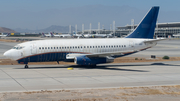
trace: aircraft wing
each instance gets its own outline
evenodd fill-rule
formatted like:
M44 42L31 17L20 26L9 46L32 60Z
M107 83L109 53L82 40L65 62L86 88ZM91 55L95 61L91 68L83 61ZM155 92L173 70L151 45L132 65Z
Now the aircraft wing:
M116 55L122 55L130 53L135 52L134 50L130 50L128 51L124 51L112 52L114 53L110 52L101 53L87 54L68 54L66 55L66 59L75 59L73 58L81 56L94 57L105 57L109 56L110 57Z

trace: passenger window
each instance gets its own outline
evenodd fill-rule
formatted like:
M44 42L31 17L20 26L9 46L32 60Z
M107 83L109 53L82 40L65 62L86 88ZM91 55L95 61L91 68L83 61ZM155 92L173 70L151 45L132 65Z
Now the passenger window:
M76 45L75 48L77 48Z
M97 47L100 48L100 46Z
M58 47L57 48L58 50Z
M47 49L47 47L44 48Z
M121 47L121 45L118 46Z
M53 48L56 49L56 47Z
M81 47L82 49L82 46Z
M50 49L50 47L47 48Z
M86 48L86 46L83 47Z
M44 47L41 48L44 49Z
M91 49L91 46L90 47Z
M123 48L123 45L122 46Z
M126 45L123 46L126 47Z
M109 47L110 49L110 44Z
M96 47L97 49L97 46Z
M52 46L51 49L53 49Z
M86 47L89 48L89 46Z
M61 49L61 47L58 48Z
M69 49L69 47L66 48Z
M112 46L111 46L112 48L114 47Z
M65 48L66 50L66 47Z
M79 45L78 48L79 50Z
M64 49L64 47L61 48Z
M41 49L41 47L38 48Z
M94 46L93 47L94 49Z
M117 46L118 48L118 45Z

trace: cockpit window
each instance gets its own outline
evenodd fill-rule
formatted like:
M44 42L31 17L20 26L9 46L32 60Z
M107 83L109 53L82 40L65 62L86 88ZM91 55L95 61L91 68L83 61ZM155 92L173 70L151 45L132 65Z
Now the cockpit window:
M24 46L15 46L11 49L21 50L20 49L24 48Z

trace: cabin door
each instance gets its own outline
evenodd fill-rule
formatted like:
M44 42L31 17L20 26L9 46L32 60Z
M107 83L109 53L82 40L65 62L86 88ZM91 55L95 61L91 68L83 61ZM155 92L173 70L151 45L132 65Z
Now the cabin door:
M37 48L36 44L31 44L31 54L36 54L37 52Z

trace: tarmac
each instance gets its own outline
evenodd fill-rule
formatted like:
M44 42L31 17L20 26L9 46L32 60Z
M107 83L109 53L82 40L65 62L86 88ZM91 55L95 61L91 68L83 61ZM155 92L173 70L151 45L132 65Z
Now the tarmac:
M1 65L0 68L0 92L20 92L35 91L48 90L79 89L83 89L102 88L106 88L129 87L149 86L168 85L176 85L180 84L180 65L179 61L171 61L167 62L158 62L136 63L128 63L114 64L110 64L98 65L98 68L81 67L74 65L31 65L29 69L25 69L24 70L23 65ZM72 70L68 70L69 66L75 68Z

